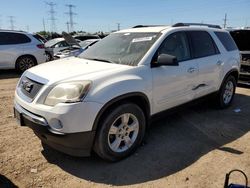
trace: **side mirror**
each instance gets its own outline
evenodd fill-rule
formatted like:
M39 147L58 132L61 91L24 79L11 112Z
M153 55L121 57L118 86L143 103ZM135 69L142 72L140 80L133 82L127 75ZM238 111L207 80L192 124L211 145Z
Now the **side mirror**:
M157 62L154 64L157 66L177 66L179 65L176 57L171 55L165 54L160 54L157 58Z

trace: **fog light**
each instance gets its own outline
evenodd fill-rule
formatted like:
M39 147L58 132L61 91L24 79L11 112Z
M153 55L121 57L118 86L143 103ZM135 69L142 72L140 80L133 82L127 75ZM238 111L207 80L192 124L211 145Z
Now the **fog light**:
M54 118L52 119L51 119L49 123L50 127L56 130L59 130L63 128L63 126L60 120L59 120L55 118Z

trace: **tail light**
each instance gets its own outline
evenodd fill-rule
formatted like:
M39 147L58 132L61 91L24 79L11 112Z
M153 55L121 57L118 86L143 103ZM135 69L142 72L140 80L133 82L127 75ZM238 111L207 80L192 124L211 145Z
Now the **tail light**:
M44 49L44 47L45 49L44 44L39 44L36 46L40 49Z

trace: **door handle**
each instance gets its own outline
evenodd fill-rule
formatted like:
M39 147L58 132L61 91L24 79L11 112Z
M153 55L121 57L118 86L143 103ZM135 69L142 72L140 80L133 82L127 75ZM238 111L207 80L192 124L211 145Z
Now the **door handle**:
M217 64L219 66L223 65L223 63L221 60L217 61L216 65Z
M189 73L193 73L196 69L197 68L191 67L186 71Z

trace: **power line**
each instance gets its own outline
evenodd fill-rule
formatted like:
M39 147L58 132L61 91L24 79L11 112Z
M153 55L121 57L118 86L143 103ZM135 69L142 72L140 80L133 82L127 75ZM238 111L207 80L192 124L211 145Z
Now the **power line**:
M51 22L51 32L56 32L56 25L55 20L56 20L55 16L56 12L55 12L54 8L56 5L56 3L50 2L46 2L46 3L50 8L49 13L50 15L49 19Z
M13 30L15 29L14 22L15 22L14 19L16 17L12 16L9 16L10 29Z
M68 26L70 26L68 30L68 32L73 32L74 30L74 25L76 24L73 20L73 16L77 14L74 12L73 13L73 8L77 7L76 6L71 4L68 4L65 6L69 8L69 12L67 12L65 13L69 15L69 22L66 23L68 28Z

